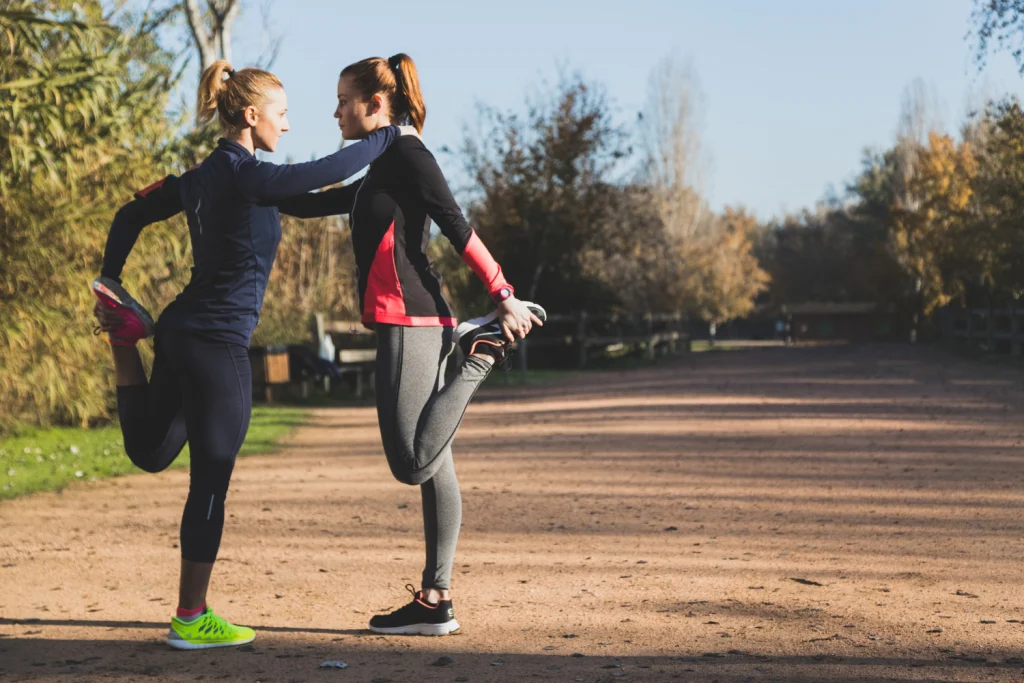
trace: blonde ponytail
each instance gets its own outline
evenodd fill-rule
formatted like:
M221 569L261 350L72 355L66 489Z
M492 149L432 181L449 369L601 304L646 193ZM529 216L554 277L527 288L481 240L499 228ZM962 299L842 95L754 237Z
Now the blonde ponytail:
M279 79L271 73L258 68L247 68L235 71L226 60L218 60L205 70L201 77L197 95L197 124L202 125L209 123L216 114L225 132L237 131L245 127L244 110L251 106L260 107L267 98L267 91L276 88L284 88Z
M226 73L229 77L234 71L229 63L225 60L217 60L203 72L199 84L197 96L197 124L202 125L209 123L213 118L217 111L220 98L227 89L227 82L224 77Z

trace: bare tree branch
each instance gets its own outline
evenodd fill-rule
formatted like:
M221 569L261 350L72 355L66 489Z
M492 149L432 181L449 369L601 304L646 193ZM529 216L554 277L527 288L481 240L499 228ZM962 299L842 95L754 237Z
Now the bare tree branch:
M271 26L271 8L273 4L273 0L264 0L260 9L262 27L260 51L261 56L257 64L261 68L270 70L278 57L284 35L273 32Z
M915 211L918 207L918 198L909 190L919 173L920 158L928 143L928 134L943 129L939 112L939 102L934 90L921 79L915 79L905 90L902 98L900 119L895 149L896 157L896 167L894 179L897 203L908 210Z
M209 0L210 8L214 16L214 35L218 52L223 59L231 62L231 40L233 24L239 13L240 7L238 0Z
M975 45L975 62L979 71L984 69L990 54L1000 52L1009 52L1015 60L1019 73L1024 74L1024 0L974 0L974 8L971 14L972 28L967 35L969 39L973 34Z
M204 72L216 59L216 48L213 36L206 26L203 16L198 4L198 0L184 0L183 3L191 33L197 49L200 55L200 73Z
M693 235L707 218L701 195L707 164L702 152L700 134L703 100L697 79L690 65L670 56L662 61L651 75L646 106L640 118L641 135L647 156L646 179L652 186L662 219L669 234L681 238Z

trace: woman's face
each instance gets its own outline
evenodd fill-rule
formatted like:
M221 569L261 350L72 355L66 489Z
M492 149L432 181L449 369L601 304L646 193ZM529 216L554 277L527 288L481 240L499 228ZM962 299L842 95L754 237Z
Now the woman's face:
M286 115L288 103L284 89L274 88L267 93L266 99L261 107L257 110L253 108L246 112L247 121L252 127L253 146L258 149L273 153L282 134L290 129Z
M358 91L349 76L341 76L337 86L337 106L334 114L344 139L349 140L363 139L377 129L390 124L390 118L383 95L376 94L368 98Z

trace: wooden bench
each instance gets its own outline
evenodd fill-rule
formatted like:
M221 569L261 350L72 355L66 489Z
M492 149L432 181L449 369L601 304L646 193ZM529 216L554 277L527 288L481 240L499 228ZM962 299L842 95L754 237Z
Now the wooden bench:
M372 383L375 374L376 344L374 333L363 326L361 322L348 320L330 320L324 313L317 313L312 316L311 325L312 340L315 347L319 348L320 341L325 334L330 334L335 347L335 356L334 361L342 375L354 376L356 397L362 398L365 392L367 380ZM329 378L325 378L325 390L330 391Z
M355 393L357 397L362 398L365 390L364 383L366 374L372 383L375 376L375 369L376 349L339 349L337 353L337 364L342 374L352 374L355 378Z

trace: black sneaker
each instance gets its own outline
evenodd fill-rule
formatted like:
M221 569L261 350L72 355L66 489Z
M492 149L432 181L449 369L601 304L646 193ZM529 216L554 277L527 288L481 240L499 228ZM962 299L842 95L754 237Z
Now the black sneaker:
M422 591L417 591L408 583L405 588L413 595L413 601L388 614L373 616L369 623L369 629L375 633L398 635L422 635L439 636L449 634L460 627L455 619L451 600L440 601L437 605L427 604Z
M504 367L509 364L512 354L512 344L505 336L498 318L498 311L495 310L485 316L461 323L456 329L454 337L466 357L474 353L484 352L492 356L495 360L495 366ZM546 312L540 305L528 301L524 301L529 310L539 319L543 322L548 318Z

